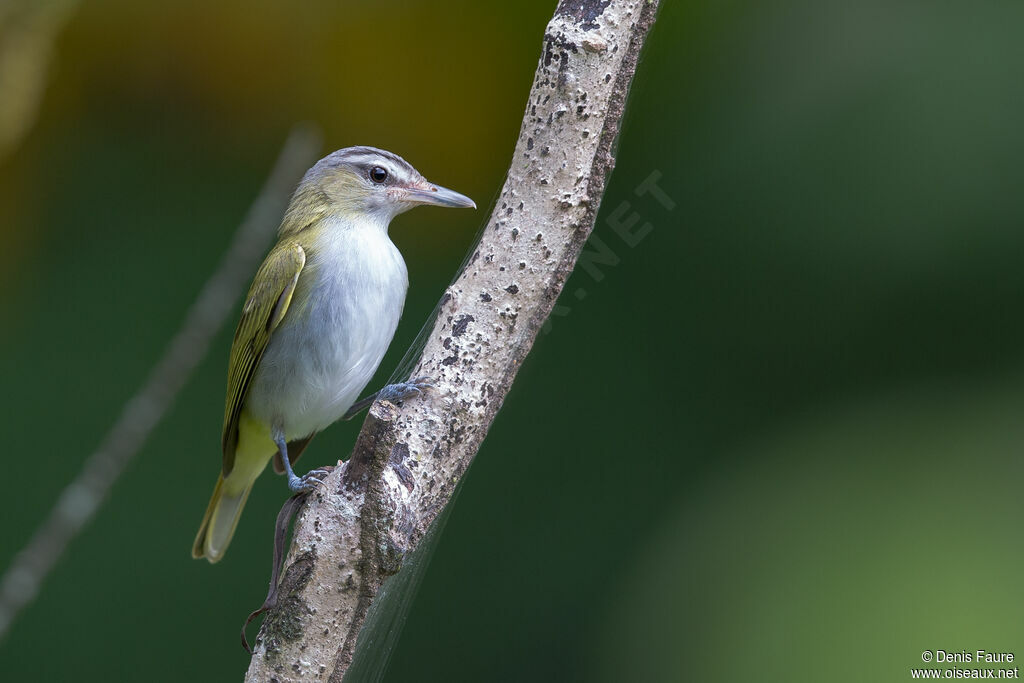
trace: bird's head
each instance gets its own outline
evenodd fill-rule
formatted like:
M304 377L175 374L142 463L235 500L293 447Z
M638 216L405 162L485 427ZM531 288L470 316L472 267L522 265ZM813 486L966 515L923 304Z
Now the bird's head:
M371 147L359 146L335 151L318 162L307 172L293 196L285 223L299 230L304 222L330 214L352 219L363 219L387 226L393 217L418 205L433 205L447 207L477 208L475 203L468 197L427 181L418 171L402 158L390 152ZM282 232L288 229L282 224Z

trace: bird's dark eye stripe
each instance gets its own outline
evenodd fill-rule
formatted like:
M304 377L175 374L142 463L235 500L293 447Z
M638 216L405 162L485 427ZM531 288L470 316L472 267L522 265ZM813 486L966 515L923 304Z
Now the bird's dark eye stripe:
M388 173L387 170L379 166L373 166L368 173L371 180L377 183L382 183L386 181L388 177Z

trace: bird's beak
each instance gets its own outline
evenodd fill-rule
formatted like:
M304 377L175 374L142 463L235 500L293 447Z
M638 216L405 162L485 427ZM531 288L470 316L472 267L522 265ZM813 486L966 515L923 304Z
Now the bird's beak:
M413 203L455 208L476 208L476 204L472 199L454 191L428 183L420 186L405 188L404 200Z

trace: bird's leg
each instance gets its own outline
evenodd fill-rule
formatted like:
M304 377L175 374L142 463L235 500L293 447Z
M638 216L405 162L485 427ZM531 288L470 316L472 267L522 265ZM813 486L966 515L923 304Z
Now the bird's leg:
M419 394L426 390L434 387L431 377L417 377L409 381L387 385L380 390L354 403L341 418L345 420L349 420L368 407L375 401L379 399L386 400L393 403L407 399Z
M302 477L298 477L293 471L287 449L287 443L283 430L275 428L272 432L273 439L276 444L286 471L289 489L294 493L308 492L314 490L316 486L323 485L323 479L329 473L329 469L316 469L312 470Z

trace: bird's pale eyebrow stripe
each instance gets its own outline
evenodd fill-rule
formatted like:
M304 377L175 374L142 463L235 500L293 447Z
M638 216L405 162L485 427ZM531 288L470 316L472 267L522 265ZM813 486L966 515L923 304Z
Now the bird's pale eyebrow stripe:
M389 165L390 159L383 159L378 155L369 154L359 156L347 157L343 160L347 163L356 166L384 165L383 164Z
M346 162L355 164L366 163L370 163L384 159L388 160L400 166L407 166L408 164L400 157L390 152L369 147L355 147L347 149L341 157Z

